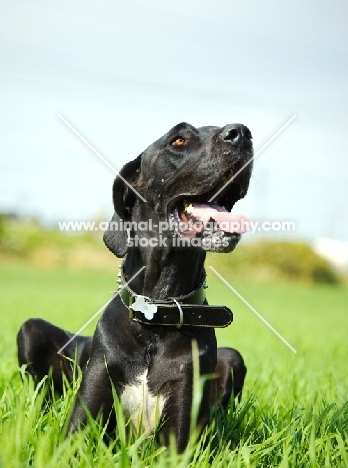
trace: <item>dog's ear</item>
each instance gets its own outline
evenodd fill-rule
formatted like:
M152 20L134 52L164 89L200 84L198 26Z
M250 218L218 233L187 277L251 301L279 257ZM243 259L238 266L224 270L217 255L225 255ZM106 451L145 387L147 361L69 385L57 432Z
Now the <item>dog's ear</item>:
M127 234L123 227L120 218L115 212L109 224L108 229L104 232L103 239L105 244L110 251L119 258L123 258L127 252Z
M113 186L113 201L116 214L118 214L120 218L129 221L131 218L132 209L136 200L137 194L129 187L132 186L137 190L137 184L140 174L140 169L142 153L134 160L126 164L121 170L119 174L115 179Z
M126 164L121 170L115 180L113 186L113 200L115 212L103 237L104 242L109 250L118 257L121 258L125 256L127 252L127 233L121 221L131 221L132 209L136 200L137 195L129 186L136 188L140 173L141 155L134 160Z

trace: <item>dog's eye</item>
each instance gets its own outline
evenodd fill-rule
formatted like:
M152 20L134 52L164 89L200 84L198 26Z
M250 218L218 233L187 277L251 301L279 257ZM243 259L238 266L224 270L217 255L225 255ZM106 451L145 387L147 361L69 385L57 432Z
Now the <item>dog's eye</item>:
M180 146L184 144L186 139L178 137L180 138L177 138L171 142L171 145L174 146Z

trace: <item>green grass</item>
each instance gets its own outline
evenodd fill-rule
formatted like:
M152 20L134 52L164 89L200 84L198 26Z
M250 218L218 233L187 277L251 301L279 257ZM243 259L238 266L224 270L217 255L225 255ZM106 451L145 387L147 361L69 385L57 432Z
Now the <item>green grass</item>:
M42 317L73 332L79 329L109 298L115 287L116 268L114 273L90 271L46 270L10 263L0 266L0 299L0 467L48 467L67 466L80 467L141 466L168 467L206 466L219 467L348 467L348 406L347 402L348 382L347 364L348 350L348 317L347 313L348 291L341 286L303 285L274 282L262 284L239 280L231 272L218 269L238 292L298 351L296 355L237 297L207 268L209 276L208 296L210 303L229 305L234 313L234 323L226 329L217 331L219 345L236 347L243 355L248 368L248 373L241 405L224 413L215 414L211 424L198 442L193 440L185 454L178 456L172 447L165 450L151 437L126 438L124 424L120 423L116 437L106 445L99 423L91 421L85 431L66 439L62 436L66 419L76 388L67 390L65 397L41 409L43 394L35 391L30 381L23 385L17 368L15 337L21 322L30 317ZM94 323L87 328L85 333L93 333Z

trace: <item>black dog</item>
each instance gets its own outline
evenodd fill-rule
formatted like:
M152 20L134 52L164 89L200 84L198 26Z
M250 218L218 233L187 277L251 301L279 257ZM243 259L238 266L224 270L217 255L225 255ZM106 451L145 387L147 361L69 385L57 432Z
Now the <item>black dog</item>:
M197 423L201 428L208 422L211 405L218 401L227 406L231 393L235 396L241 392L246 371L241 354L230 348L217 349L214 327L227 326L232 320L230 310L222 306L208 306L205 297L205 271L203 266L207 250L218 252L232 252L244 229L228 227L238 221L243 221L243 217L229 213L236 201L245 196L248 188L252 163L240 169L252 160L252 138L249 129L241 124L228 125L222 128L206 127L197 128L182 122L149 147L137 158L124 166L114 183L113 194L115 213L104 238L107 247L118 257L125 257L120 272L120 288L100 319L93 338L80 336L67 345L61 354L56 354L73 335L40 319L31 319L23 324L18 334L18 353L20 365L28 363L28 371L38 383L50 370L56 391L62 394L62 374L72 381L71 362L63 356L75 359L84 371L81 385L69 425L70 432L87 422L85 406L94 418L101 412L106 420L113 411L112 383L125 410L135 425L140 424L144 430L153 430L160 419L165 444L169 443L170 434L174 432L178 451L183 451L187 444L189 435L193 380L192 341L196 342L199 359L200 374L213 377L205 381ZM110 431L115 417L109 419Z

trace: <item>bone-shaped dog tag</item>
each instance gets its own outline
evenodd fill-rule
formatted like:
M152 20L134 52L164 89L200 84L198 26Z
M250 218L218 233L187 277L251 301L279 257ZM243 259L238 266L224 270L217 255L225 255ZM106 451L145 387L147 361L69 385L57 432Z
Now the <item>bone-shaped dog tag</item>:
M152 320L154 315L157 311L157 306L154 304L149 304L146 297L141 295L137 295L135 300L131 307L134 311L138 311L144 314L145 318L148 320Z

